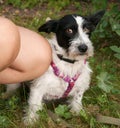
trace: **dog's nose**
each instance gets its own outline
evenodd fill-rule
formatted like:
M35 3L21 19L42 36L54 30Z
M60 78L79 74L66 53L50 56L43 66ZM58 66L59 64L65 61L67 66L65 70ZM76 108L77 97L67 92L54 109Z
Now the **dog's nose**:
M78 45L78 48L81 53L85 53L86 52L88 48L87 45L83 44L82 43L79 47Z

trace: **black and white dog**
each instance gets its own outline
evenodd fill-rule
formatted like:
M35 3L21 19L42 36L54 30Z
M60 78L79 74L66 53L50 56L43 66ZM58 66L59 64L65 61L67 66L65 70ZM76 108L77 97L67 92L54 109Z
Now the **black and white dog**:
M82 101L81 101L84 93L89 87L91 70L88 63L87 59L91 56L93 55L93 47L89 37L90 37L91 33L95 28L98 23L102 17L104 15L105 11L99 11L97 13L87 17L83 17L78 15L67 15L58 20L51 20L42 25L39 29L39 32L44 32L48 33L52 32L55 33L55 36L48 40L52 48L53 61L52 61L50 66L47 72L42 76L37 79L33 80L30 90L30 95L28 103L29 103L29 107L25 121L26 122L32 123L33 121L34 120L38 118L37 112L38 110L42 110L43 101L46 100L58 99L60 98L71 97L69 102L69 106L70 106L72 111L77 113L81 110L82 106ZM8 85L8 88L12 87Z

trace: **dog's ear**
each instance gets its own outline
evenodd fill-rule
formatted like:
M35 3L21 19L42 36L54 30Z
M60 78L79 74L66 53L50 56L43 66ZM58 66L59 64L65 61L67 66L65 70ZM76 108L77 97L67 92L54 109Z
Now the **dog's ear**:
M98 23L99 23L105 12L105 10L100 10L102 11L99 11L96 13L90 16L89 16L85 18L95 26L93 27L96 27Z
M53 32L55 33L57 29L58 23L58 21L56 20L50 20L48 21L44 24L38 28L39 33L40 32L44 32L48 33Z

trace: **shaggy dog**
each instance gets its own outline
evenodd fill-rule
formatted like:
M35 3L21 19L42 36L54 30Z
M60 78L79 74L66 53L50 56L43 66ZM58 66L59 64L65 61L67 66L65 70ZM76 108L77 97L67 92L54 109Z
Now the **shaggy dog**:
M50 100L63 98L70 97L69 100L69 105L72 111L76 113L79 113L82 108L82 98L85 91L89 88L90 80L91 68L90 70L89 64L87 60L89 57L93 55L93 47L89 37L90 37L91 33L95 28L98 23L104 14L105 11L100 11L90 16L85 17L78 15L75 14L71 15L67 15L58 20L51 20L42 25L39 29L39 32L44 32L48 33L52 32L56 34L52 37L52 38L48 40L52 48L53 61L51 63L48 70L45 74L38 78L32 81L32 84L30 88L29 106L27 113L24 119L26 124L28 121L29 123L33 123L38 117L37 111L42 109L43 101L46 100ZM15 90L21 85L19 84L18 84L14 86L10 85L7 86L7 93L10 93Z

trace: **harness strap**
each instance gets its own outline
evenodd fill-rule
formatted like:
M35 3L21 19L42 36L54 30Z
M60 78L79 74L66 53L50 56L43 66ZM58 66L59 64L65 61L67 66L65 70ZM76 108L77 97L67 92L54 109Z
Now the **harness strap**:
M64 98L68 96L75 84L75 82L78 78L80 75L80 73L76 74L68 83L68 86L66 90L62 96Z
M53 71L56 76L62 79L66 82L68 83L68 87L67 88L62 96L62 98L64 98L68 96L74 86L76 81L80 75L80 73L75 74L71 79L71 77L67 75L66 77L65 74L61 74L60 71L53 61L51 62L51 66L53 69Z

